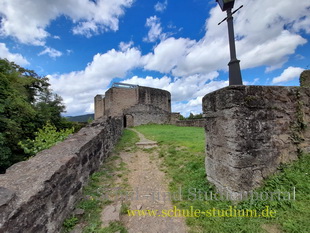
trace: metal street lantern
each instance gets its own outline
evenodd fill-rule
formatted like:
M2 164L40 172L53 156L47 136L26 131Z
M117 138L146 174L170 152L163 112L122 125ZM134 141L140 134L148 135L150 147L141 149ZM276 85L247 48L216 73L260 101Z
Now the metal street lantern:
M233 12L231 11L234 6L234 4L235 0L216 0L218 3L222 10L227 12L227 17L221 22L219 24L226 20L227 19L230 50L230 56L231 60L228 64L229 68L229 85L243 85L240 67L240 60L237 59L236 54L235 41L234 36L233 17L232 15L241 8L244 6L239 7L238 9Z
M231 9L235 6L234 5L235 0L216 0L219 4L222 10L222 11L226 11L227 9Z

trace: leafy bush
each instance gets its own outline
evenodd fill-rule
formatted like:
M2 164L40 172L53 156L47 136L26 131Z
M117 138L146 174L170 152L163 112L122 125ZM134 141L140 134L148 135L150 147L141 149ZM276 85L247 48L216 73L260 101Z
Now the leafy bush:
M39 129L39 131L35 133L35 138L34 140L28 139L24 141L20 141L19 144L24 151L27 155L32 156L41 151L49 148L56 144L58 142L60 142L67 138L68 136L74 132L74 128L68 129L63 129L57 132L57 128L49 122L47 122L43 129Z

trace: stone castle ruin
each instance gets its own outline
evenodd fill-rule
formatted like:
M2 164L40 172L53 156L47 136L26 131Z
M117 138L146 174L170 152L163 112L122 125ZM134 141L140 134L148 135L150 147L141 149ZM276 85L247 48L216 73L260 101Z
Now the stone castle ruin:
M171 113L171 96L170 92L163 90L154 88L122 83L114 83L112 87L104 95L98 95L94 98L95 112L95 120L105 116L110 117L123 117L124 127L128 127L151 123L160 124L165 124L174 123L179 117L179 113Z
M96 171L109 155L122 134L124 127L150 123L165 123L176 124L179 113L171 113L171 96L168 91L135 85L117 83L105 93L104 97L100 95L95 96L95 114L96 120L65 140L48 149L41 151L35 156L26 161L17 163L7 169L6 174L0 174L0 232L8 233L23 232L60 232L62 222L71 212L76 202L80 199L83 187L88 181L91 174ZM240 200L240 194L251 191L260 186L267 177L277 171L280 164L285 164L298 159L302 152L310 153L310 70L301 73L301 87L265 86L229 86L210 93L205 96L202 103L204 116L206 143L206 158L205 163L207 178L213 184L220 193L227 194L234 200Z

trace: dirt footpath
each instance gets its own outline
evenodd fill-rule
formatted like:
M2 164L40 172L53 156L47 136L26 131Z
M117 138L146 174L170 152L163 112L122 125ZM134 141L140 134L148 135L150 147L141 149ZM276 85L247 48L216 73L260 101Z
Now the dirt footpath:
M147 216L133 216L123 215L121 220L130 233L183 233L187 232L184 218L174 217L168 217L160 211L173 209L173 206L169 197L167 181L166 183L164 174L159 168L160 159L159 159L157 150L149 152L142 149L156 146L156 142L145 139L143 135L139 133L140 143L136 144L140 147L136 152L121 152L122 161L126 163L129 170L128 179L128 183L133 191L131 200L129 210L144 210ZM154 211L150 213L157 216L148 216L147 210ZM161 217L163 215L166 217Z

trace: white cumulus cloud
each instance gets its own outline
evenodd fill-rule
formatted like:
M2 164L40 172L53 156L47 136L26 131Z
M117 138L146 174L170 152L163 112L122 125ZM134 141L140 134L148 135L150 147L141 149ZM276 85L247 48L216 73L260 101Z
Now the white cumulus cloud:
M111 82L113 78L123 78L129 70L139 66L141 54L140 51L135 48L129 48L125 51L117 51L113 49L103 54L97 54L93 57L93 61L87 65L86 69L79 71L75 71L70 73L57 75L58 74L48 75L53 91L63 97L65 103L67 107L67 112L72 115L83 113L89 110L95 95L103 93Z
M51 35L46 29L52 21L62 15L66 16L72 20L75 25L73 29L73 34L81 34L89 37L94 34L110 30L114 31L118 30L119 19L124 13L125 8L131 7L133 0L99 0L95 1L83 0L26 0L0 0L0 17L1 15L0 32L0 36L10 36L15 38L22 43L37 45L44 45L46 38Z
M289 0L283 0L275 3L268 0L239 0L237 6L242 4L245 6L234 15L237 53L237 57L241 60L241 68L243 69L266 66L266 72L281 68L287 61L289 56L295 53L296 49L300 46L304 45L308 41L297 33L302 32L310 33L309 25L310 19L309 11L310 5L310 1L302 1L297 4L293 1ZM186 76L198 73L207 73L216 70L227 70L227 64L229 61L229 52L227 30L227 26L225 22L218 27L218 23L226 16L217 5L210 12L210 16L206 21L206 31L205 36L198 41L182 38L175 39L167 37L158 44L144 68L161 72L170 73L176 76ZM186 43L180 46L180 43L167 43L173 41L180 41L187 40L191 41L190 45ZM167 51L178 51L176 55Z
M195 41L187 39L182 38L176 39L171 37L165 40L164 40L159 44L155 47L154 52L147 55L143 57L145 64L144 68L148 70L153 70L158 71L164 73L168 73L178 65L183 57L187 55L189 48L195 44Z
M19 65L21 66L25 66L31 64L27 61L28 60L21 55L22 54L15 53L11 53L4 43L0 43L0 58L4 59L4 58L10 61L14 62Z
M300 75L304 70L303 68L297 67L291 67L291 66L289 67L283 71L281 75L277 77L275 77L272 81L273 84L284 82L287 82L296 78L300 77Z
M211 81L218 77L218 72L210 72L212 73L204 74L196 74L194 75L186 76L179 78L175 78L174 82L173 82L168 86L167 90L171 92L173 101L187 101L193 98L197 98L198 97L207 94L205 93L201 93L201 91L205 89L206 85L213 82Z
M38 56L45 55L45 54L51 57L52 58L54 58L62 56L62 52L59 51L53 48L47 47L45 47L45 49L37 55L40 55Z
M140 49L133 47L133 42L119 43L119 51L113 49L103 54L97 54L84 70L58 75L51 75L51 81L53 89L63 96L68 106L69 114L82 113L92 109L93 97L97 94L103 93L114 78L124 79L127 72L136 68L141 68L145 71L157 71L163 74L161 78L149 76L143 77L134 76L123 81L125 82L164 89L171 92L173 103L173 111L179 111L186 115L191 111L197 113L201 112L201 99L205 94L228 85L228 80L216 80L219 70L227 71L229 59L229 51L227 31L227 26L225 22L221 25L216 25L226 16L217 5L210 12L205 25L205 35L199 40L188 38L176 38L163 32L160 20L156 15L147 19L146 26L150 29L145 40L151 42L158 42L151 52L142 55ZM243 8L234 15L236 39L237 56L241 61L241 68L245 69L263 66L266 67L266 72L281 68L288 60L289 56L295 53L297 48L308 42L301 33L310 33L309 25L310 19L309 11L310 7L310 1L299 1L297 5L293 0L283 0L276 2L268 0L240 0L236 2L236 7L243 4ZM103 12L103 15L113 15L112 20L103 21L97 20L99 16L87 17L80 16L91 11L93 3L89 2L85 5L84 13L79 12L82 8L67 10L66 14L76 22L75 34L79 31L86 36L106 30L117 30L118 19L124 12L124 8L131 6L132 1L117 0L115 7L108 3L105 9L110 9L111 13ZM289 81L299 76L303 69L296 67L288 67L280 76L273 79L273 83ZM37 27L44 31L46 26ZM53 17L48 17L47 25L50 21ZM78 5L85 1L80 0Z
M157 2L154 7L155 11L160 12L164 12L166 9L168 5L168 1L166 0L163 2Z
M124 81L121 82L124 83L139 85L142 86L147 86L155 88L163 89L167 90L168 87L172 80L171 78L167 76L163 76L162 78L155 78L151 76L142 77L134 76L132 78L124 80Z
M176 101L172 102L172 110L175 112L180 112L183 116L187 116L191 113L196 114L202 113L202 98L207 94L213 91L217 90L226 86L228 86L228 81L213 81L206 83L203 87L202 86L196 94L196 95L186 101Z
M186 77L178 78L173 78L166 76L160 78L151 76L143 77L133 76L132 78L124 80L123 83L136 84L141 86L145 86L163 89L169 91L172 96L172 110L176 112L180 112L184 115L188 115L190 112L196 113L201 113L201 102L204 95L228 85L228 81L216 81L215 78L217 78L219 74L216 72L212 72L205 75L194 75ZM194 112L193 109L197 109Z
M133 46L134 42L132 41L131 41L127 43L123 42L120 42L119 46L120 50L124 52Z
M143 40L147 42L154 42L159 39L163 39L167 36L166 35L165 33L162 33L162 29L161 25L160 20L157 16L152 16L148 18L147 17L146 23L146 27L148 27L150 28L147 36Z

